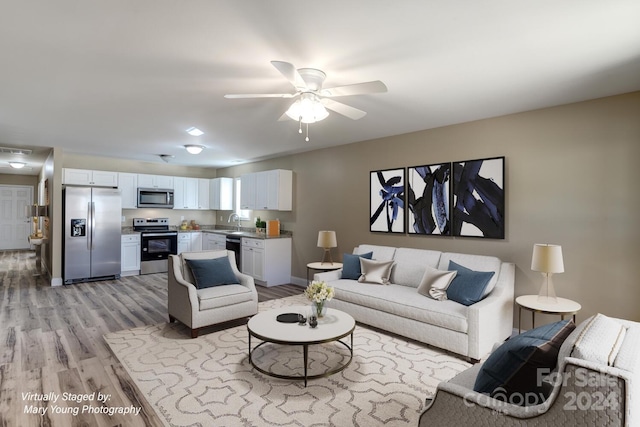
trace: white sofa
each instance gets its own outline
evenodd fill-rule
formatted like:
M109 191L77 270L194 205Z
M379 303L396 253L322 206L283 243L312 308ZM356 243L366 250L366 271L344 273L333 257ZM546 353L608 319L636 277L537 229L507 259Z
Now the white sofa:
M515 399L499 400L473 390L476 377L484 365L477 364L448 381L439 384L434 398L428 400L427 407L420 419L419 426L460 426L464 425L485 426L619 426L631 427L640 425L640 323L619 319L609 318L624 325L625 334L612 345L615 335L598 333L590 340L581 339L593 318L581 322L560 347L555 371L550 374L550 390L546 399L529 406L521 406L508 402ZM575 354L574 348L580 339L588 346L579 355ZM600 354L610 355L609 364L601 360Z
M369 325L462 355L476 362L490 352L494 344L511 336L513 328L513 307L515 272L515 264L503 262L496 257L443 252L428 250L369 245L361 245L354 250L354 254L373 252L372 260L391 260L395 262L391 275L391 285L374 285L360 283L356 280L342 279L342 270L314 274L314 280L322 280L335 288L335 297L327 305L351 314L358 322ZM482 301L466 306L450 300L440 301L418 294L417 289L428 266L447 271L450 260L475 271L494 271L489 287L496 283L493 289Z

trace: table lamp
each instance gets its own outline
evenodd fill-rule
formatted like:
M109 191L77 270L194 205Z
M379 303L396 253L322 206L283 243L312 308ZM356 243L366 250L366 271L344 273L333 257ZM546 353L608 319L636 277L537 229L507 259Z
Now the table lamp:
M337 240L335 231L319 231L318 237L317 246L323 248L324 252L323 256L322 263L329 262L327 263L333 264L331 256L331 248L337 247Z
M33 222L33 232L32 237L37 238L42 238L42 232L38 228L39 217L47 217L47 205L39 205L35 204L33 205L25 205L25 213L27 217L31 217Z
M557 299L552 279L553 273L560 273L564 272L562 249L560 245L542 244L535 244L533 250L531 270L540 272L543 276L543 281L538 296L538 301L549 303L557 303Z

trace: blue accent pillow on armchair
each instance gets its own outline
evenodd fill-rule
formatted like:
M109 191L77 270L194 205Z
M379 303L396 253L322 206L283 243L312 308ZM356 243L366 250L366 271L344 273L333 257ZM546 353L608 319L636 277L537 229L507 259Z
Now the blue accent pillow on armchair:
M457 273L455 277L447 289L447 299L455 301L466 306L469 306L481 300L485 289L495 273L491 271L489 272L483 272L471 270L452 261L449 261L449 271L456 271Z
M361 275L360 258L372 259L373 252L370 252L362 254L357 255L349 254L343 254L343 262L342 279L350 279L357 280Z
M186 259L186 262L191 271L197 288L200 289L229 284L238 284L239 282L232 270L228 256L211 259Z

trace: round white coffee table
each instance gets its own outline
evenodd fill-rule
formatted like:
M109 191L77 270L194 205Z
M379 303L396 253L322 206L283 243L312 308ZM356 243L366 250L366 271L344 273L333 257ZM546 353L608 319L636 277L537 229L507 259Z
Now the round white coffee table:
M306 388L307 380L327 377L343 370L350 364L353 357L353 332L355 328L355 320L349 314L329 307L323 318L318 319L318 326L314 328L296 323L281 323L276 320L278 315L286 313L301 313L306 316L310 311L310 306L287 306L259 313L252 317L247 324L248 335L249 359L252 366L261 373L281 379L298 380L304 380ZM304 376L284 375L272 372L257 366L252 357L254 351L265 343L273 343L283 345L299 345L303 347L304 367ZM308 375L308 346L326 343L337 341L349 350L349 360L342 365L323 373L314 375ZM262 342L252 349L251 344L251 337L259 338ZM350 335L351 341L350 345L340 340Z
M581 308L581 305L575 301L563 298L557 298L549 300L544 298L539 298L538 295L524 295L516 298L516 304L518 305L519 311L518 315L519 321L518 325L519 333L521 332L521 317L523 308L532 312L532 327L535 328L535 312L539 313L559 315L563 321L566 315L572 315L574 324L576 321L576 315Z

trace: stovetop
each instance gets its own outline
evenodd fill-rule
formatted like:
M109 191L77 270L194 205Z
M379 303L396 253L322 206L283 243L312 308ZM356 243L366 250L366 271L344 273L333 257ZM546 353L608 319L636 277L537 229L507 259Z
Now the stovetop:
M133 218L133 227L134 231L152 231L156 232L161 231L169 231L169 218Z

